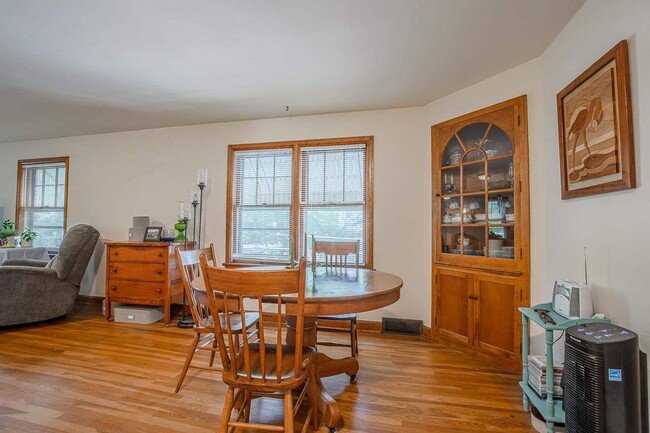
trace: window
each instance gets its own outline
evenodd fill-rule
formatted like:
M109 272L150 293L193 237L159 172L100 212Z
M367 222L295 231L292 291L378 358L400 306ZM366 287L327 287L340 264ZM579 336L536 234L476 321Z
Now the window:
M361 245L360 262L363 266L372 267L372 137L347 138L229 146L229 191L227 203L227 262L289 262L292 251L311 259L311 236L325 240L359 240Z
M16 226L22 232L26 227L38 234L34 242L34 246L53 248L58 248L66 229L67 191L68 167L68 157L60 157L29 160L22 160L18 162L18 193L16 211Z
M290 256L291 197L292 193L292 161L293 157L291 148L271 150L235 152L234 158L232 215L233 225L231 258L288 261Z
M311 236L324 240L360 240L360 253L359 262L365 265L365 233L366 229L365 200L366 145L336 146L301 148L300 155L300 230L299 238L304 240L306 233L308 242L301 242L300 254L312 259Z

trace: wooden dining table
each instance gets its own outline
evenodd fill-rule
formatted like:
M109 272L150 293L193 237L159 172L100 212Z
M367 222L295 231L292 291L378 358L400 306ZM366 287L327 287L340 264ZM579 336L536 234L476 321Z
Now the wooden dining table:
M377 309L393 304L400 298L400 292L403 282L401 278L392 274L374 270L347 268L330 268L318 267L314 270L310 268L306 270L304 319L304 346L317 347L317 316L360 313ZM354 380L359 370L359 360L355 357L349 357L334 359L321 352L317 352L316 359L318 387L320 392L320 410L325 424L331 431L335 430L341 419L340 411L336 400L328 393L321 380L323 378L345 373ZM287 342L295 341L295 317L287 316ZM202 278L197 278L191 284L198 289L205 288ZM281 269L280 267L266 267L246 268L247 271L258 270ZM291 298L282 297L287 302L291 302Z

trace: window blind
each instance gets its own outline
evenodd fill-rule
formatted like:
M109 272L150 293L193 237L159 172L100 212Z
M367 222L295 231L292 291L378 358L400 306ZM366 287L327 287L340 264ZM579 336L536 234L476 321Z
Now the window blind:
M300 148L300 216L299 235L301 240L299 250L300 254L311 260L311 238L313 234L317 240L360 240L360 265L366 264L366 232L367 228L366 209L366 145L347 145L345 146L325 146ZM317 256L317 261L324 259Z
M290 257L291 203L292 197L292 170L293 158L291 149L271 149L273 150L239 151L234 152L232 204L231 258L236 259L248 259L278 261L288 261Z
M38 233L38 237L34 240L34 245L51 248L58 248L64 234L66 189L66 163L59 163L37 164L22 165L23 180L22 201L20 211L20 231L28 228Z

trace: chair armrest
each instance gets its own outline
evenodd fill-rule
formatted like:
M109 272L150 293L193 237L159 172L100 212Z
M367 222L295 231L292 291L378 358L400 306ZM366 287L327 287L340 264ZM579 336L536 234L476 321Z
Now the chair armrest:
M57 274L55 270L50 268L46 268L26 266L0 266L0 283L5 278L19 276L53 277L58 279Z
M32 259L8 259L3 262L1 266L20 266L35 267L39 267L43 268L50 262Z

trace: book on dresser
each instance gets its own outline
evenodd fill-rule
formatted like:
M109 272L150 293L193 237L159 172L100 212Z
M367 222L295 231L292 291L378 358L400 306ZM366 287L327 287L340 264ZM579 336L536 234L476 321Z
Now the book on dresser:
M164 323L169 324L171 317L171 304L183 302L183 288L181 279L174 254L174 247L184 248L183 244L171 244L164 242L107 242L105 315L106 319L111 319L111 303L116 302L128 304L164 306ZM192 248L190 243L187 248Z

